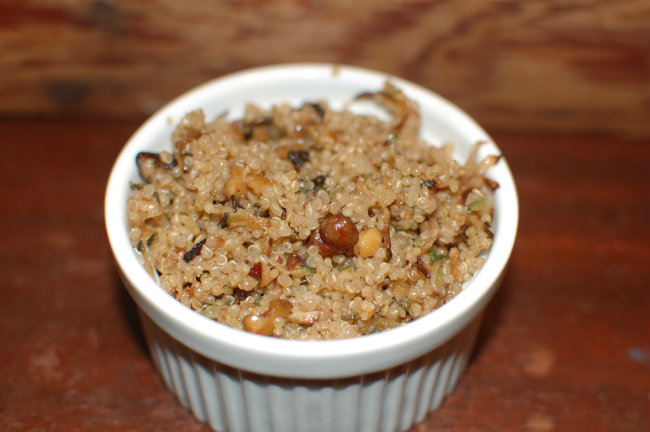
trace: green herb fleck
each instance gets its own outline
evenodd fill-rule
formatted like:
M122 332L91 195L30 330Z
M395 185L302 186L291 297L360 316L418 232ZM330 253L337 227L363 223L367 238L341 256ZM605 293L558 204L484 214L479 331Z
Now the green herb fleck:
M447 254L441 249L432 248L430 251L430 263L435 263L447 258Z
M314 274L316 273L316 269L312 267L306 266L305 267L304 265L303 270L306 274Z
M487 201L487 200L488 199L484 198L482 199L478 199L469 204L467 208L467 213L470 213L476 210L480 210Z
M351 270L355 267L354 266L353 264L349 264L345 265L338 267L338 271L341 272L349 270Z

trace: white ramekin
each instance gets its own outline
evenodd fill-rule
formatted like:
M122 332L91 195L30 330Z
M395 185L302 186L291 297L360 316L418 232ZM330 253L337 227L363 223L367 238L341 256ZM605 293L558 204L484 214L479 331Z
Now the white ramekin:
M435 144L453 142L458 159L464 160L474 142L485 141L478 155L502 154L487 133L459 108L428 90L407 81L378 72L353 67L323 64L290 64L251 69L213 80L186 93L159 110L136 131L117 158L109 178L105 200L105 219L109 241L124 284L137 304L153 360L168 387L195 416L219 431L404 431L436 409L455 386L465 367L473 347L483 310L500 283L514 243L518 221L518 199L512 176L504 157L488 174L501 185L495 193L494 242L483 268L456 298L432 313L404 326L380 333L347 340L321 341L291 341L252 334L222 325L189 309L163 291L146 272L128 238L126 207L130 181L139 181L134 157L138 152L170 149L172 132L180 119L188 112L202 107L208 120L227 111L234 118L241 114L246 103L268 106L273 103L327 100L333 108L341 109L363 91L379 91L388 79L420 104L423 138ZM367 112L375 109L369 104L353 103L350 109Z

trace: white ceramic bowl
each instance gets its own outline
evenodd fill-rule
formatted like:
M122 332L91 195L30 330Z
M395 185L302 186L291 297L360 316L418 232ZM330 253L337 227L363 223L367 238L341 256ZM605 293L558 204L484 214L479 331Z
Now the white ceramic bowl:
M228 111L235 119L248 101L264 106L286 101L296 104L326 99L333 108L339 109L363 91L379 91L388 79L420 104L424 138L435 144L450 142L456 146L456 156L463 161L475 141L486 141L479 155L502 154L483 129L450 102L417 85L383 73L351 67L322 64L294 64L257 68L218 78L186 93L162 108L140 127L128 142L116 160L108 182L105 201L105 217L109 241L125 285L138 306L153 359L168 387L195 416L218 431L401 431L424 419L452 391L468 360L484 308L496 290L505 269L514 243L518 220L518 200L512 176L504 157L488 174L501 185L495 194L494 242L484 267L454 299L437 310L404 326L380 333L346 340L320 341L292 341L256 335L222 325L187 308L160 288L144 269L128 238L126 207L130 181L139 180L134 158L139 151L160 151L171 147L170 136L178 121L187 113L197 108L203 108L208 119ZM354 104L356 110L368 110L369 106Z

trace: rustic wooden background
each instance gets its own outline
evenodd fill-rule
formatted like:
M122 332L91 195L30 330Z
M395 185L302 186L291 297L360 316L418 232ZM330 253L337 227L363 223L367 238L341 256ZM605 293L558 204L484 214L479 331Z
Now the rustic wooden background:
M518 237L505 280L487 310L478 345L458 389L439 410L411 432L649 432L650 316L650 151L650 2L646 0L330 0L242 0L203 2L187 0L0 0L0 341L0 431L209 432L167 392L148 355L134 304L119 281L105 233L102 202L111 165L124 143L147 115L175 96L204 81L240 69L273 63L310 61L347 63L382 70L413 80L453 100L487 128L504 153L516 179L521 204Z
M0 117L62 116L141 119L181 92L214 77L248 67L283 62L338 62L373 68L403 76L448 97L470 113L489 130L528 132L589 132L639 138L649 136L649 31L650 3L646 0L449 0L359 1L274 0L190 1L162 0L136 1L87 0L0 0Z

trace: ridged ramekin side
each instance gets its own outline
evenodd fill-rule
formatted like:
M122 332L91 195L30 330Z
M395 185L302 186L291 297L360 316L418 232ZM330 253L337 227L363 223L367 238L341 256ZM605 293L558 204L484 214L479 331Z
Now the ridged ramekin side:
M167 387L175 394L180 403L191 411L196 418L208 424L216 431L246 432L251 431L287 432L332 431L391 432L408 430L416 423L423 421L430 412L435 411L454 389L466 366L474 345L481 319L480 315L452 339L424 356L389 370L361 376L336 380L303 380L262 376L223 365L194 352L167 334L142 312L141 318L152 358Z

